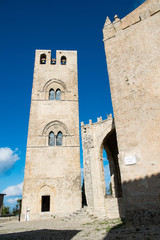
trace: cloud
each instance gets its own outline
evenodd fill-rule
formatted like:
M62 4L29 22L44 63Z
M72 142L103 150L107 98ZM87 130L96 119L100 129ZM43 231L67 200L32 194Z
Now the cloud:
M15 197L20 196L22 195L23 183L20 183L20 184L7 187L6 189L1 192L7 195L6 196L6 197L17 196Z
M106 188L108 188L110 184L111 179L110 172L109 165L105 165L107 166L104 166L104 170L105 182Z
M83 184L84 174L84 168L81 168L81 186Z
M81 178L85 177L84 176L84 170L85 169L81 168Z
M19 198L9 198L5 201L8 202L10 204L16 204L18 199Z
M12 168L16 161L20 159L18 155L18 153L15 153L19 150L17 149L14 151L7 147L4 148L0 148L0 174L4 173L5 172L9 169Z

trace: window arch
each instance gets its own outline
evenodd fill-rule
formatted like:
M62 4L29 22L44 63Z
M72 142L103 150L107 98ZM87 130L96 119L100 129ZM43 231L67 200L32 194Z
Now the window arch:
M55 146L55 136L53 132L50 132L49 135L49 146Z
M41 54L40 57L40 64L46 64L46 54Z
M56 63L56 59L52 58L54 59L51 59L51 64L55 65Z
M56 146L62 146L62 140L63 136L62 132L59 131L56 138Z
M58 89L56 91L56 100L61 100L61 91L62 90Z
M66 65L67 60L65 56L62 56L61 59L61 65Z
M54 100L55 98L55 93L54 89L50 89L49 94L49 100Z

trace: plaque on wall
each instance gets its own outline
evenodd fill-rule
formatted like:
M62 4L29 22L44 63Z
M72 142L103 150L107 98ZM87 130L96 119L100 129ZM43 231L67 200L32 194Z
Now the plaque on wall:
M126 165L131 165L136 164L136 156L134 155L130 156L126 156L125 159L125 165L128 166Z

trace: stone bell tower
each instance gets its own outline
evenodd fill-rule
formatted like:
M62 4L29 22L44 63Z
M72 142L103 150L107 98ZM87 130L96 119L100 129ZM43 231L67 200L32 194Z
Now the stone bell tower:
M81 208L81 192L80 169L79 125L78 87L77 76L77 51L56 51L56 59L51 59L51 50L36 50L33 83L31 104L29 124L26 157L25 171L23 191L21 220L37 219L43 217L50 217L56 215L67 215Z

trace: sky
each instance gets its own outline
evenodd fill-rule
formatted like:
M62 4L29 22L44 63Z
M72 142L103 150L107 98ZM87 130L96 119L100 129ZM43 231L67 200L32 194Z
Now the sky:
M55 50L78 50L78 76L79 98L79 110L80 122L88 123L90 118L94 123L100 115L105 120L107 114L113 113L111 101L109 84L103 40L102 29L107 15L113 22L115 13L122 19L145 0L98 0L85 0L77 1L69 0L65 1L45 0L13 0L0 0L0 49L1 53L0 62L0 80L1 84L0 91L0 108L1 112L0 123L0 193L4 192L8 194L5 198L5 204L13 207L17 199L21 197L24 173L27 138L30 106L34 63L35 49L46 49L52 51L52 56L55 57ZM82 147L81 149L81 169L82 167Z

